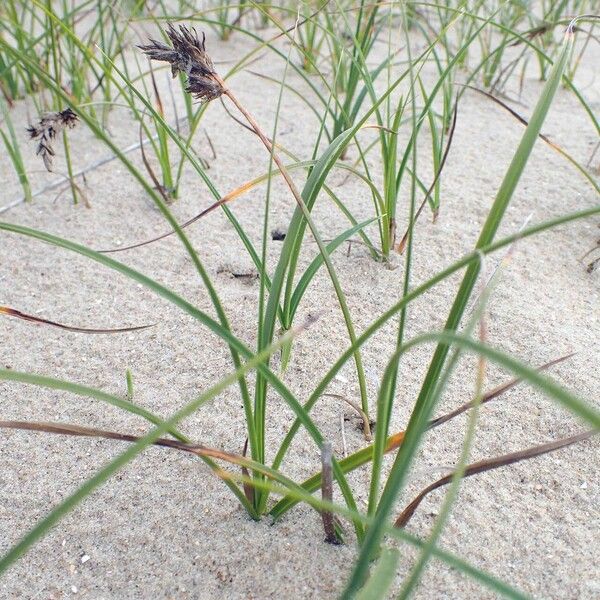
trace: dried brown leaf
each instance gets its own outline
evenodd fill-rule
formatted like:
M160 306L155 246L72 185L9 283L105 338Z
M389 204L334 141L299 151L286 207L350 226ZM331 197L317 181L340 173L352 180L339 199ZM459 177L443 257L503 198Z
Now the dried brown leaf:
M70 332L90 334L100 334L123 333L141 330L154 326L154 324L122 328L110 329L99 329L85 328L65 325L54 321L34 316L10 307L4 306L0 306L0 313L38 324L48 325L54 327Z
M489 459L482 460L471 464L466 467L462 478L464 478L513 464L549 453L587 439L598 433L598 431L590 430L562 439L532 447L521 451L506 454ZM395 527L402 528L407 524L422 501L430 492L451 482L454 476L454 472L429 485L413 499L411 503L407 505L395 522Z

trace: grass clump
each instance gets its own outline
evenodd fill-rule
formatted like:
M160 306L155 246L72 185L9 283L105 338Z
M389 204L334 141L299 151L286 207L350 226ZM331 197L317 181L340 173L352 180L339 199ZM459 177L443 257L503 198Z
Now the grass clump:
M504 5L482 15L461 6L416 4L406 11L393 4L359 2L355 11L339 2L308 6L303 15L306 28L284 26L270 5L220 3L214 25L227 40L234 30L255 40L257 46L229 72L236 73L263 48L283 62L274 129L268 134L238 96L235 85L221 76L206 48L206 37L191 26L167 22L161 42L157 35L139 44L139 50L155 63L137 84L126 63L115 60L122 53L123 33L116 30L114 15L100 11L91 31L107 36L104 25L109 21L115 28L108 46L119 53L96 52L76 30L73 14L63 21L50 5L34 2L37 23L52 40L47 48L55 66L51 70L27 49L31 41L2 42L5 89L38 93L41 87L65 108L43 118L29 133L38 141L38 152L50 171L55 135L77 122L86 127L115 155L164 217L171 233L177 237L208 295L212 315L170 288L111 256L58 236L9 222L0 223L0 231L24 236L93 260L145 287L193 318L228 347L231 364L219 381L165 419L136 405L131 371L127 370L127 399L76 383L36 374L0 369L0 378L96 399L142 417L151 425L146 435L112 431L71 423L0 421L0 427L83 437L110 439L130 443L124 451L56 506L0 559L0 573L18 559L70 510L152 444L200 457L255 521L268 516L276 521L302 501L319 513L326 539L331 544L344 542L350 522L359 550L341 597L374 598L392 587L401 556L384 541L389 537L412 545L421 552L411 571L401 585L400 597L408 597L420 581L423 569L433 556L508 597L523 597L510 586L448 554L437 546L462 478L544 454L593 436L600 428L600 414L591 404L539 372L557 361L535 369L488 344L486 336L486 301L492 287L482 273L485 256L545 230L600 213L599 206L545 221L498 240L499 231L561 82L566 80L574 53L576 21L571 21L562 44L534 49L536 58L552 67L541 74L545 82L472 251L416 287L411 280L416 222L425 205L438 215L442 201L440 181L457 121L458 105L466 87L454 85L479 44L481 61L466 77L468 83L480 76L484 87L496 90L503 55L516 37L530 48L532 38L517 29L525 18L522 6L511 12ZM523 380L586 422L586 430L568 438L469 464L469 448L476 430L478 412L486 404ZM255 327L250 345L230 327L230 308L223 301L200 255L184 229L220 208L226 215L259 274ZM190 145L208 102L227 102L230 115L263 144L268 172L222 196ZM400 297L359 332L331 254L354 235L361 234L373 256L392 263L393 252L404 251ZM285 368L294 359L293 340L320 325L319 311L310 306L310 317L298 325L298 309L318 272L325 267L342 320L347 349L337 358L333 356L324 376L300 394L287 381ZM349 361L353 362L360 400L353 403L367 424L375 417L373 440L365 426L365 446L346 457L337 457L310 412L328 393L329 385ZM462 455L453 473L432 483L398 514L397 504L426 432L468 411L470 415ZM247 440L243 451L236 453L194 442L179 430L182 420L194 414L229 386L237 385ZM287 78L291 70L307 83L318 80L317 104L322 108L310 158L301 161L277 139L280 113L285 110L284 94L291 86ZM113 92L139 125L141 157L146 173L118 147L105 120L95 112L87 76ZM443 329L408 338L406 326L412 302L455 274L463 274ZM393 432L393 415L398 409L399 364L406 353L424 344L435 345L420 391L410 405L410 417L405 429ZM467 352L478 356L474 398L449 414L433 417L459 361ZM195 183L213 194L211 204L192 219L180 225L169 205L176 195L184 163L197 175ZM331 173L338 169L366 183L374 200L374 215L360 222L329 185ZM168 123L153 69L166 66L184 90L189 134L185 135ZM257 247L229 207L240 195L266 181L262 235ZM450 491L428 539L418 539L402 530L429 491L450 484ZM321 457L321 470L302 482L289 477L283 467L291 447L300 431L307 433ZM365 375L364 346L390 324L394 329L393 351L388 355L373 398ZM277 252L270 247L272 178L282 177L294 208ZM316 204L327 194L350 225L326 242L313 215ZM398 66L392 51L373 68L368 59L384 33L400 22L407 59ZM291 43L285 53L272 38L260 39L240 25L251 9ZM1 306L0 313L76 333L127 333L142 327L104 330L67 325ZM292 412L294 418L277 445L270 445L271 398L276 397ZM161 1L152 8L137 3L130 14L146 24L173 18ZM485 367L493 362L513 373L514 378L501 387L485 393ZM368 498L364 507L348 474L369 463ZM433 177L425 184L418 151L427 132ZM24 171L14 136L2 134L15 168ZM303 271L302 254L311 235L319 252ZM161 165L161 179L154 172L143 147L150 142ZM68 65L77 77L66 91L60 69ZM169 152L175 146L182 157L174 177ZM373 244L365 231L372 224L378 228L379 244ZM374 141L364 144L365 130L375 129ZM407 230L400 240L396 233L400 217ZM416 48L410 42L418 30L423 46ZM434 65L433 83L424 76L427 66ZM148 94L144 76L151 78L154 94ZM344 504L333 502L336 484ZM275 368L275 354L281 354L281 373ZM215 16L193 15L191 19L206 20ZM77 71L73 56L86 68ZM378 172L369 163L376 155ZM393 455L389 470L384 455Z

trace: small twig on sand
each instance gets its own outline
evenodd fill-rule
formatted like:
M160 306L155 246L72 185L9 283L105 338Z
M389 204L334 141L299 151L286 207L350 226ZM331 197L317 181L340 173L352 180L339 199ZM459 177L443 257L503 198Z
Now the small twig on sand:
M321 452L322 464L322 499L328 502L332 502L333 496L332 447L331 442L323 441ZM321 514L326 537L325 541L330 544L337 545L342 544L336 532L334 516L332 512L328 510L322 510Z

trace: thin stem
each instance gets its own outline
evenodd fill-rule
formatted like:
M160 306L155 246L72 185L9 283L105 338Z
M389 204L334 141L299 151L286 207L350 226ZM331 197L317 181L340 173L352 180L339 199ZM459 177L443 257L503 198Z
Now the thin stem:
M214 77L223 87L224 93L233 103L249 123L265 147L270 153L273 159L301 210L309 226L325 262L335 289L346 324L351 342L354 343L356 336L345 298L326 248L311 217L308 209L300 193L294 183L288 171L276 152L274 147L251 114L244 107L219 76L214 73ZM364 412L368 415L368 401L365 378L360 354L357 350L354 355L358 375L361 398L361 405Z
M333 483L332 460L333 453L332 448L332 444L328 441L323 441L321 452L322 464L322 481L321 485L322 499L327 502L333 502ZM332 512L328 510L322 510L321 513L325 535L325 541L330 544L337 545L341 543L336 532L335 525L335 518Z
M66 130L63 130L63 142L69 182L70 187L74 204L78 204L77 188L74 181L74 177L71 160L70 150L69 145L68 138L66 134Z

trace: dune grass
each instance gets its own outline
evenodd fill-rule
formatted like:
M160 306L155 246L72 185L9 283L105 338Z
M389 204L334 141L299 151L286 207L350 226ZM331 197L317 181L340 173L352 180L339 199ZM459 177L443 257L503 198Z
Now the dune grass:
M142 437L66 424L48 424L0 421L0 427L129 441L132 445L57 506L0 559L1 574L73 508L152 443L197 455L225 484L252 519L279 518L300 501L312 506L322 517L328 542L339 542L344 535L338 517L352 522L359 552L341 597L377 598L392 585L400 554L385 547L386 535L420 548L421 554L399 592L404 599L414 591L430 558L437 557L506 597L523 597L517 590L438 548L438 541L463 476L530 458L591 436L600 428L600 415L590 402L563 388L537 370L488 345L483 332L476 341L470 334L478 322L485 323L486 291L480 296L479 309L464 329L466 310L480 284L483 258L524 238L600 213L600 206L541 222L498 240L496 236L559 87L564 83L598 130L598 120L572 79L593 37L594 19L568 20L564 2L543 1L541 17L519 5L477 3L468 9L463 2L428 3L308 2L300 12L287 4L218 2L201 14L186 2L117 2L107 5L89 0L76 4L9 0L0 11L0 90L4 96L4 144L27 200L33 196L9 107L28 98L41 114L69 110L110 151L153 202L192 263L209 296L215 318L156 280L112 257L114 249L96 250L35 229L0 221L2 236L19 235L76 253L143 286L197 320L229 347L231 363L222 367L222 380L164 420L134 404L132 373L127 371L127 400L96 389L42 375L0 369L0 378L94 398L148 419L152 429ZM444 170L462 94L476 82L494 99L529 61L537 61L544 87L526 127L472 251L416 287L411 280L414 238L421 209L428 206L434 219L443 209ZM442 510L428 540L418 540L394 525L394 509L426 431L446 421L432 419L454 368L465 352L480 357L474 399L463 409L471 412L463 449ZM497 363L580 418L590 428L580 435L475 467L467 462L479 407L498 393L484 393L485 363ZM229 323L230 308L220 297L204 263L185 230L217 209L224 211L260 275L253 348L236 336ZM311 321L297 324L298 310L320 268L327 272L345 328L347 347L303 401L285 382L285 367L294 360L293 337L310 334ZM266 172L222 195L192 145L209 101L224 103L233 119L257 136L265 148ZM356 234L383 266L403 260L403 295L359 333L331 254ZM366 447L341 460L330 454L330 445L309 414L346 362L353 361L360 394L360 411L366 420L377 416L373 439L365 427ZM176 429L181 420L199 410L226 387L238 384L249 457L195 444ZM279 85L273 129L267 132L238 97L235 75L263 52L282 65ZM464 275L443 329L406 340L404 327L414 300L458 272ZM436 346L405 430L391 434L400 361L404 354L423 343ZM316 122L311 156L297 157L278 141L278 125L289 93L303 97ZM244 35L254 46L221 76L202 37L193 30L166 24L173 21L212 27L222 40ZM367 341L392 320L397 321L394 352L386 358L376 398L369 397L362 351ZM285 476L284 460L300 429L306 430L323 459L323 470L302 483ZM327 182L334 169L365 182L375 207L371 218L359 221ZM295 207L272 271L267 265L276 252L269 242L272 180L281 177ZM213 197L207 209L189 222L178 224L169 204L181 197L182 173L187 165L196 173L196 185ZM266 187L260 240L252 240L229 207L242 195L264 183ZM139 134L143 170L115 143L109 127L111 111L124 106ZM270 395L275 394L292 410L295 419L277 447L267 447ZM172 69L176 92L184 97L186 129L169 122L157 78L166 76L165 65ZM331 241L324 240L311 212L326 197L346 224ZM362 513L346 474L369 463L368 509ZM65 134L61 137L73 199L81 197L69 156L73 151ZM125 30L133 24L153 28L155 41L128 38ZM316 242L318 254L300 271L309 235ZM597 184L588 169L561 152L597 192ZM432 170L424 170L420 162L422 147L430 150ZM386 44L386 59L373 62L375 44ZM332 503L332 484L338 485L345 506ZM2 315L29 317L17 309L0 306ZM46 324L81 333L82 328L45 320ZM282 373L276 373L271 358L281 352ZM589 26L583 45L576 46L582 24ZM392 469L384 469L383 455L394 452ZM408 227L401 239L396 230L400 215ZM588 4L581 0L571 7L583 13ZM562 42L553 36L567 26ZM127 247L159 242L164 236ZM147 66L136 42L151 60ZM378 172L370 163L377 156ZM312 495L321 487L322 499Z

